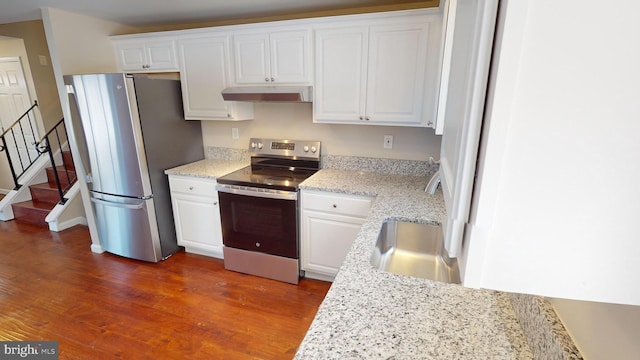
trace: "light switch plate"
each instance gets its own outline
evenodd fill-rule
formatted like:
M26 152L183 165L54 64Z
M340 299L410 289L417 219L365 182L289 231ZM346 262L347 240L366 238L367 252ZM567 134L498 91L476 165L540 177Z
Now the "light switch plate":
M239 139L239 129L237 128L232 128L232 139Z

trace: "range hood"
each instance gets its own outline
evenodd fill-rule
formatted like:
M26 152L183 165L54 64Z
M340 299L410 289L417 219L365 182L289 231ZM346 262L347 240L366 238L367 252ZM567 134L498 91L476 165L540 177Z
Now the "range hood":
M245 87L231 87L227 88L222 91L222 96L225 101L265 102L312 102L312 86L247 86Z

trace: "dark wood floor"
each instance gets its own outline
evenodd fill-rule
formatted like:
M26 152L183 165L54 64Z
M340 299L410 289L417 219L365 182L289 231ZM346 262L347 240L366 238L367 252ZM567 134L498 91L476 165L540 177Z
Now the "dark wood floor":
M224 270L222 260L181 252L158 264L145 263L107 254L90 253L90 240L86 226L79 226L57 233L36 226L0 221L0 340L59 340L60 359L288 359L292 358L331 283L303 279L298 286Z

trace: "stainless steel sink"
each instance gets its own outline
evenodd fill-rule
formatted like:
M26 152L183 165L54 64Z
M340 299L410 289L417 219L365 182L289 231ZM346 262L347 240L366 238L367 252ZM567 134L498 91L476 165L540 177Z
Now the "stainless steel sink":
M388 220L383 224L370 260L373 267L387 272L424 278L447 283L460 283L458 266L456 258L449 258L443 243L443 237L440 225L419 224L394 220Z

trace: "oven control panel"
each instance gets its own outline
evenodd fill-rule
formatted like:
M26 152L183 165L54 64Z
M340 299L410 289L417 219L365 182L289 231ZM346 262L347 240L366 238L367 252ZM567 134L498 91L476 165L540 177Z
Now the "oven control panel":
M320 141L290 140L282 139L271 139L251 138L249 145L249 152L251 156L275 156L297 158L319 159L320 155L321 145Z

